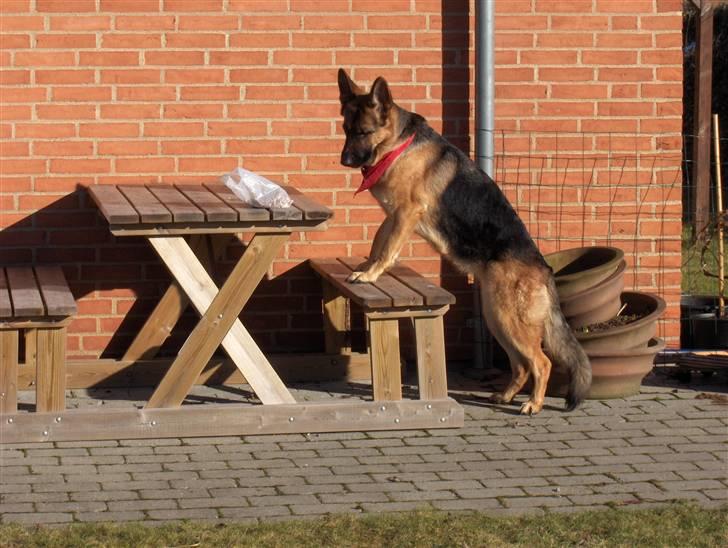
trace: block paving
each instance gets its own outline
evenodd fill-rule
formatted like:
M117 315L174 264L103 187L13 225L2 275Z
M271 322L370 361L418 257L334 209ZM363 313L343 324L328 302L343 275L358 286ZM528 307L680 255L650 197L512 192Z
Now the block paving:
M60 524L75 522L159 522L185 519L218 522L253 522L314 517L332 513L362 514L427 509L486 512L491 515L577 511L613 507L643 508L686 499L708 508L728 505L728 398L724 376L681 385L658 370L649 377L639 395L617 400L589 401L575 412L563 413L561 399L548 398L544 411L534 418L517 415L518 405L496 406L487 402L492 386L458 377L451 384L451 394L465 407L466 425L459 429L101 441L12 444L0 445L0 519L1 523ZM102 391L106 399L92 401L93 391L74 391L71 399L77 406L122 405L124 399L144 396L144 391ZM343 396L326 385L295 391L299 400ZM235 389L198 387L195 393L201 400L219 396L230 398Z

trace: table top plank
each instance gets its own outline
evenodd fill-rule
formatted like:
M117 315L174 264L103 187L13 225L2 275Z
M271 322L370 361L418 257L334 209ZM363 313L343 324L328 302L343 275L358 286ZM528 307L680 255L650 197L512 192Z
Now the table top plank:
M270 213L267 209L256 207L243 201L231 190L221 182L215 183L205 183L205 187L236 212L240 221L266 221L270 220Z
M183 193L188 199L204 212L207 221L238 221L238 213L208 189L204 186L184 185L176 185L177 189Z
M393 306L397 307L420 306L424 304L424 300L421 294L401 282L389 274L384 273L372 284L378 289L391 297ZM340 262L353 271L356 267L364 261L364 257L346 257L344 258L338 258Z
M304 217L303 212L293 204L291 207L285 208L281 208L275 207L269 208L271 213L271 218L274 220L302 220Z
M75 314L77 309L76 304L71 293L61 268L57 266L37 266L35 271L38 282L47 311L47 315L52 316L69 316Z
M5 318L12 317L12 307L9 290L8 282L6 276L5 269L0 268L0 318Z
M129 201L138 213L142 222L147 223L168 223L173 221L172 213L144 186L120 185L119 189Z
M339 290L346 296L359 305L369 308L384 308L392 306L392 300L390 296L384 293L371 284L350 283L346 281L352 270L340 262L333 258L331 259L312 259L310 263L314 270L330 282L334 283Z
M112 185L92 185L87 188L92 198L97 205L104 216L110 224L133 224L138 223L140 219L138 213L116 186Z
M283 187L287 192L293 201L293 205L302 211L304 218L313 220L316 219L325 220L332 217L333 213L329 208L319 203L310 197L304 194L294 187L287 185Z
M11 300L13 305L15 317L28 316L43 316L45 313L45 308L32 267L8 267L6 271Z
M152 194L171 212L174 222L201 222L205 220L205 213L197 207L183 194L173 186L169 185L146 185Z

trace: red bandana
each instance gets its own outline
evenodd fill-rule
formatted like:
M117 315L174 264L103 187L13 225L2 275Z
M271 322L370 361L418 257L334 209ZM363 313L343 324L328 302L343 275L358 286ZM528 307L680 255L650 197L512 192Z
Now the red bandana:
M367 166L360 168L364 178L359 188L356 190L355 195L370 188L375 185L387 170L395 161L411 144L415 137L414 132L409 138L396 148L383 156L374 166Z

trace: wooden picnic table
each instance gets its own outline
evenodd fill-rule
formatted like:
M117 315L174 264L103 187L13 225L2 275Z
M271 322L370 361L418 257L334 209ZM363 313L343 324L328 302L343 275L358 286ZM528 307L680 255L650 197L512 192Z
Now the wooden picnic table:
M463 409L450 398L385 401L363 401L358 398L297 402L269 361L280 367L282 356L264 355L238 317L278 253L293 232L324 230L332 212L303 193L286 186L293 201L292 208L264 209L249 206L221 184L183 185L92 185L88 190L115 236L144 236L170 271L173 280L121 359L80 360L68 363L70 386L95 386L114 377L131 380L137 372L142 376L162 372L161 379L144 408L112 408L70 409L60 412L14 413L0 421L0 443L204 436L457 427L463 424ZM181 406L195 383L205 382L221 367L213 354L221 344L237 369L232 373L249 384L263 405L225 403ZM155 356L190 303L201 317L172 362ZM241 233L252 234L243 253L220 288L210 274L232 238ZM361 359L351 354L336 357L325 353L317 361L306 355L291 355L296 367L323 371ZM25 371L18 377L23 387L33 383L32 371Z
M294 203L288 208L256 208L242 201L222 183L200 185L94 185L89 188L90 194L109 223L111 232L118 236L145 236L175 278L124 356L125 361L152 357L190 301L202 317L147 404L147 408L180 406L220 343L264 404L293 403L294 399L241 322L238 316L282 247L294 231L321 229L332 214L330 210L292 187L285 187ZM233 233L253 232L253 236L225 283L218 288L209 273L210 263L221 256Z

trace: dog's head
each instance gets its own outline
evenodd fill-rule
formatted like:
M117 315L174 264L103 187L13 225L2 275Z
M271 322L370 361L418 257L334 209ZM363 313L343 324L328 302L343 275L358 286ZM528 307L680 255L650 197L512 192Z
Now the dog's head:
M348 167L360 167L373 165L377 155L377 147L382 143L392 137L393 127L390 119L393 103L390 91L387 83L381 76L376 79L368 93L354 82L342 68L338 70L338 82L340 93L341 111L346 139L341 155L341 164Z

